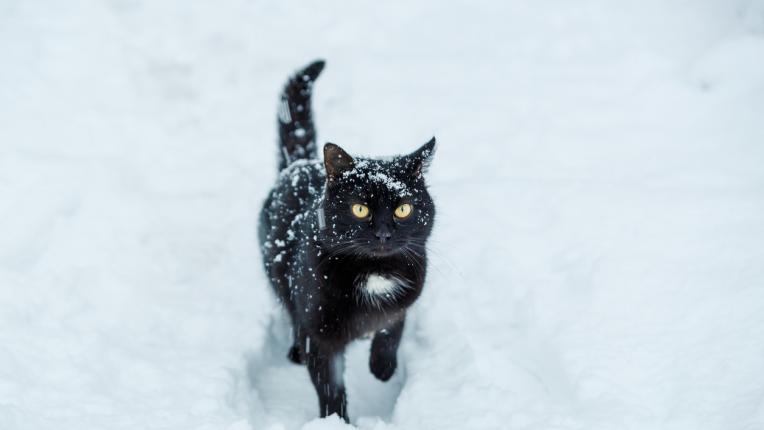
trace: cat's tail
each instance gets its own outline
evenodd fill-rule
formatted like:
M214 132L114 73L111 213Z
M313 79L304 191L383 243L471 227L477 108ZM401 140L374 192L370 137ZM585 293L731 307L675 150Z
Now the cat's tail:
M299 71L288 80L282 93L278 111L278 122L280 143L279 160L279 171L297 159L317 159L316 134L312 116L311 97L313 84L323 69L325 64L324 60L316 60Z

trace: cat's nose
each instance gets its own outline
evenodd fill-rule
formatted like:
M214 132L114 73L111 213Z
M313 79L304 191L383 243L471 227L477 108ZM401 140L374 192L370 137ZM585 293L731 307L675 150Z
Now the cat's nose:
M380 241L380 242L384 243L388 240L389 240L392 235L388 227L382 227L376 231L375 235Z

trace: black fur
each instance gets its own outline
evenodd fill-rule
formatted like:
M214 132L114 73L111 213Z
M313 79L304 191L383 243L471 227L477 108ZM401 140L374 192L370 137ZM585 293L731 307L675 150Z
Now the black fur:
M298 159L317 159L315 138L316 137L311 108L311 102L312 86L324 67L324 61L319 60L312 63L289 79L282 94L278 112L279 137L280 141L279 170L284 169L289 163Z
M387 381L393 374L397 365L396 355L404 325L406 310L420 295L425 280L427 261L425 244L433 226L435 208L426 188L423 174L434 151L434 138L411 154L384 159L352 157L337 145L325 144L324 163L317 159L310 101L312 84L325 65L322 60L308 66L289 80L283 93L279 121L281 145L280 171L276 184L266 200L260 216L259 236L265 268L273 288L291 317L294 343L287 356L295 363L306 363L318 396L321 417L336 413L347 421L347 403L343 379L343 352L348 343L367 334L373 334L369 369L379 380ZM383 294L371 294L365 287L369 278L389 280L396 288ZM370 216L360 220L350 212L353 203L364 203L370 210ZM393 216L395 208L404 203L413 204L413 213L402 220Z

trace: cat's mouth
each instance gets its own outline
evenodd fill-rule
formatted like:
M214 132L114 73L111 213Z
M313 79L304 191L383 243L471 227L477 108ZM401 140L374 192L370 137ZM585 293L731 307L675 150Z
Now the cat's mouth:
M376 245L368 248L369 253L373 256L378 257L384 257L389 256L395 254L399 251L399 247L393 246L389 244L385 243L380 243Z

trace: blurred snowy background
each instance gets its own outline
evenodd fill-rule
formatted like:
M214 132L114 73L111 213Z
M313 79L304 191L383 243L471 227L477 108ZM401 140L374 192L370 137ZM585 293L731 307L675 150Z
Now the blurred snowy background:
M255 238L256 213L275 176L276 103L282 83L291 71L320 56L329 62L315 90L319 142L331 140L356 153L383 155L410 151L435 134L441 143L429 179L439 210L428 286L407 328L397 375L389 384L378 383L367 373L367 341L349 351L348 381L353 424L363 429L763 429L764 419L764 1L748 0L315 2L260 0L190 1L113 0L109 1L0 0L0 429L307 429L345 429L339 419L317 420L317 402L305 370L285 361L284 327L262 271Z

